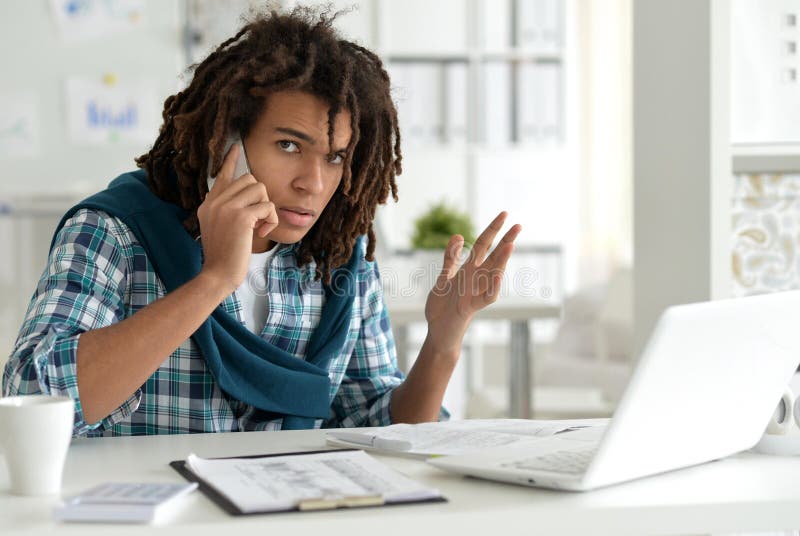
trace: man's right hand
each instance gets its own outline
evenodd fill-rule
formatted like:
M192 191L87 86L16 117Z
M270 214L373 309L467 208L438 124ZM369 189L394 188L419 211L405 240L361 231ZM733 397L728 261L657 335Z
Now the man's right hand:
M258 182L252 174L245 174L238 178L233 176L237 158L241 157L238 146L234 144L228 152L214 184L197 211L205 260L202 272L212 277L225 287L228 294L240 286L246 277L253 245L254 231L260 237L266 237L278 224L278 218L275 206L269 199L266 188L262 183Z

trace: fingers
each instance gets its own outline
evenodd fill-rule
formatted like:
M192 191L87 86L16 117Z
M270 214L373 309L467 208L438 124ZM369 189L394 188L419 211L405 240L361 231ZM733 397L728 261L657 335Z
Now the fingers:
M459 235L452 235L445 249L443 266L436 280L433 292L438 293L446 293L450 287L450 281L456 274L459 268L458 263L464 242L463 236Z
M508 214L504 211L499 214L481 234L476 241L472 249L472 261L476 266L482 264L484 258L496 235L500 231Z
M259 237L263 238L267 236L271 231L275 229L278 225L277 214L273 217L269 217L265 219L258 222L256 227L256 231Z
M507 262L510 257L514 247L513 243L505 243L498 246L494 251L499 253L500 265L487 270L490 275L487 279L487 285L482 295L485 306L486 305L496 302L500 293L503 279Z
M242 209L241 213L242 217L247 218L250 226L262 237L266 235L279 225L279 221L274 203L268 201L251 205Z
M238 144L233 144L224 158L223 163L216 177L216 180L210 192L219 192L225 190L235 178L233 176L237 161L239 157L239 151Z
M507 263L510 258L514 248L514 242L521 231L522 227L518 223L509 229L485 261L473 272L474 284L473 294L477 300L476 307L481 308L496 302L500 293Z
M513 249L514 248L504 248L503 246L507 244L513 244L522 229L521 225L516 224L509 229L495 248L482 264L485 267L490 270L493 270L497 268L504 269Z
M454 276L458 269L458 263L464 243L464 238L460 235L453 235L450 239L445 249L444 260L443 267L439 277L441 278L450 279Z
M229 189L222 193L220 197L220 201L226 204L230 203L231 206L238 208L243 208L253 204L266 202L270 201L266 188L263 184L254 179L246 180L245 179L253 176L246 176L241 179L236 181L230 185Z
M264 205L266 214L262 213L260 220L256 222L256 231L261 238L265 237L280 224L276 208L273 202L268 202Z

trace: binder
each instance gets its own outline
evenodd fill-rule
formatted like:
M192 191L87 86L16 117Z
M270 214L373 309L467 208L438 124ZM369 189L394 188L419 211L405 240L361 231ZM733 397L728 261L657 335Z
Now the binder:
M200 491L227 513L234 516L256 515L276 513L317 511L345 508L358 508L420 503L440 503L448 501L437 490L419 485L419 491L429 493L422 493L397 500L387 499L377 494L363 494L355 496L337 497L316 497L300 500L284 507L276 508L269 507L256 510L244 510L232 499L224 493L212 482L196 474L185 460L172 461L169 465L188 481L198 483ZM340 453L352 453L356 456L369 456L362 451L355 449L341 449L246 456L219 458L212 460L256 460L263 459L270 460L287 459L293 457L310 457ZM384 465L370 457L371 463ZM402 478L412 481L398 474ZM394 471L384 466L389 471Z
M500 61L488 61L484 63L483 98L484 106L482 107L484 135L484 142L490 146L504 146L512 142L512 110L508 97L511 93L512 75L511 66L508 62Z
M512 43L512 38L511 26L513 18L512 11L511 0L479 0L478 5L478 19L481 31L480 39L483 50L494 51L505 51L509 49Z
M442 96L442 67L435 62L415 62L409 64L410 74L409 94L410 100L410 117L409 128L410 142L424 146L436 145L442 142L444 127L443 123Z
M518 114L518 142L525 144L533 144L541 141L542 133L542 110L543 106L542 99L541 83L539 79L539 72L535 63L527 62L520 65L517 82L518 86L516 94L518 100L517 104Z
M563 0L516 0L516 29L517 47L526 50L534 50L544 52L555 52L560 48L563 42Z
M524 144L559 143L563 138L562 71L561 64L549 62L540 63L529 62L520 65L518 79L517 100L519 127L519 141Z
M468 68L465 62L453 62L445 64L445 113L444 141L449 144L462 145L467 143L468 139L467 127L469 110L467 93L468 81Z
M560 142L563 137L563 108L561 99L563 94L562 87L562 68L560 64L554 63L541 63L537 65L539 73L540 90L542 96L541 101L542 111L541 116L542 139L546 142Z

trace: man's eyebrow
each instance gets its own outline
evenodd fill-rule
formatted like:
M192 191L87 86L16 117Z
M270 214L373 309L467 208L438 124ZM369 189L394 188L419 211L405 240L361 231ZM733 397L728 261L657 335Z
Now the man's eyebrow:
M287 127L277 127L274 129L278 132L290 135L298 138L312 145L316 145L316 139L303 132ZM346 153L348 147L344 147L333 152L335 153L333 154Z
M297 130L291 128L285 127L276 127L276 131L296 137L312 145L316 145L316 140L312 137L307 134Z

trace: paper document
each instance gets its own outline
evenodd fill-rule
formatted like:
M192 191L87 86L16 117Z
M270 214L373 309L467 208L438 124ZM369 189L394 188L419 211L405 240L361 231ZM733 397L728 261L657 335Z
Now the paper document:
M354 446L389 453L405 454L423 457L439 455L449 455L462 454L476 450L507 445L519 445L573 429L605 427L609 419L547 420L505 419L476 419L443 422L412 424L397 424L371 430L338 432L334 430L327 432L327 443L339 446ZM354 440L355 435L364 435L365 441ZM400 448L392 448L393 444L397 444Z
M331 452L250 458L204 459L191 454L187 457L186 464L193 473L226 497L243 513L284 511L296 509L331 508L343 506L363 506L377 504L422 501L441 497L438 490L426 487L400 474L361 451L333 451Z

